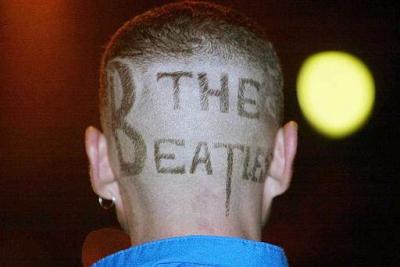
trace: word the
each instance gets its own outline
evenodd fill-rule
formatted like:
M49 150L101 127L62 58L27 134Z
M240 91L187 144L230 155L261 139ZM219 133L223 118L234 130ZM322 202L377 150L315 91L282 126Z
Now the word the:
M205 111L209 111L209 97L219 97L219 109L221 113L228 113L230 108L229 98L228 75L227 73L222 73L220 77L220 89L213 89L209 87L209 83L207 73L201 72L197 74L198 87L200 95L199 101L201 110ZM251 119L259 119L260 115L260 106L265 102L264 99L258 99L259 103L257 103L257 99L248 97L245 96L245 92L251 90L255 90L260 98L264 98L262 93L260 92L261 88L261 83L255 80L247 78L239 78L237 100L237 112L239 116ZM176 72L161 72L157 73L157 82L161 79L171 79L172 83L173 101L173 109L177 110L181 109L181 104L180 94L182 89L180 81L183 79L192 79L194 75L192 72L178 71Z

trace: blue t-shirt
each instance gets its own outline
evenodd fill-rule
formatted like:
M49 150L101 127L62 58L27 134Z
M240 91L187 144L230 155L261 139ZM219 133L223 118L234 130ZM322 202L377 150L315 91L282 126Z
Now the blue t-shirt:
M257 266L280 267L287 267L288 263L284 252L282 248L267 243L232 237L208 236L183 236L159 240L146 243L123 250L102 259L95 263L92 267L115 266L134 266L191 267L202 266L206 267L217 266Z

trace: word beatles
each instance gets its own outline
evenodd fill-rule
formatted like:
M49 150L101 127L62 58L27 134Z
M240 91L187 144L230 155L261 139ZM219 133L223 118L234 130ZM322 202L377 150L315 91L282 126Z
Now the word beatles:
M171 147L185 147L185 140L166 137L166 138L154 140L154 161L152 165L158 174L195 174L200 164L204 165L203 169L207 175L213 175L210 147L214 149L225 149L226 153L226 216L228 216L235 151L239 151L244 157L241 178L245 180L263 183L265 178L265 172L271 158L271 154L267 155L265 149L257 148L252 154L249 146L238 144L212 143L208 140L198 143L194 151L190 167L174 161L176 157L176 151L171 151ZM130 66L120 61L113 61L108 65L107 88L110 99L112 126L122 176L133 176L141 173L148 157L146 144L141 134L127 122L127 117L135 102L136 94L136 86L130 71ZM258 120L262 109L266 94L261 92L262 85L256 80L245 78L239 78L236 110L238 115L246 119L253 119ZM197 73L197 78L200 95L200 107L202 111L209 111L209 97L219 97L219 109L222 114L230 112L228 80L228 74L222 73L220 77L220 90L210 89L206 72ZM165 90L172 90L173 110L181 110L181 103L180 94L182 89L179 82L183 79L191 79L195 76L192 72L179 71L175 72L160 72L156 74L157 82L163 79L171 79L172 87ZM134 148L134 162L127 161L124 157L118 132L122 132L130 139ZM115 94L116 86L121 86L122 96L120 106L116 107ZM258 103L255 99L244 96L247 90L255 90L259 98Z

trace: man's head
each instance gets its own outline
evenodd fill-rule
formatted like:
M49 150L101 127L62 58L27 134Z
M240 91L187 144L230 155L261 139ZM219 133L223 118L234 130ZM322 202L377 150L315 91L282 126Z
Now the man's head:
M92 127L86 132L86 146L92 168L92 184L95 192L105 198L115 197L119 219L131 236L160 229L161 235L199 234L240 235L259 239L259 225L265 221L272 198L287 190L291 175L291 167L296 147L296 131L294 122L279 130L283 111L282 77L277 57L271 44L265 40L265 36L249 20L229 9L204 2L180 2L147 12L130 20L118 30L109 43L103 56L100 73L100 113L104 136Z

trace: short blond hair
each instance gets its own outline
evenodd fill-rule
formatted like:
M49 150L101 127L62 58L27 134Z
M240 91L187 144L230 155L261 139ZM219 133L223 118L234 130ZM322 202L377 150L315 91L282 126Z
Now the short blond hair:
M241 56L261 69L269 76L274 97L275 116L277 123L281 125L283 114L283 79L278 57L272 45L266 38L266 34L252 21L238 12L226 7L206 2L189 1L174 3L150 10L129 20L114 34L106 47L102 57L100 71L100 114L102 115L104 106L109 104L109 96L106 92L106 72L105 67L110 60L116 57L125 57L140 58L144 62L153 61L161 57L170 57L175 58L189 56L196 54L211 54L228 59Z

